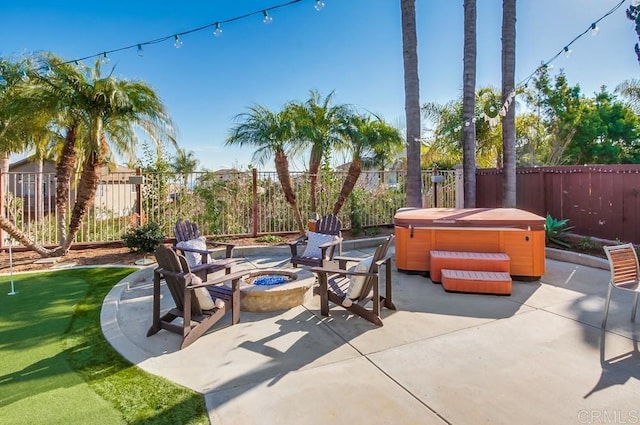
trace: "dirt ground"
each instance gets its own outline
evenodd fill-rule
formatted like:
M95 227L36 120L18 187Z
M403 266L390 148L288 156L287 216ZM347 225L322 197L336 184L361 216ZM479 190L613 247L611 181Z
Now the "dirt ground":
M134 265L136 261L146 258L143 254L130 252L128 248L123 246L112 246L106 247L84 246L77 244L63 257L57 258L55 264L60 265L64 263L75 263L75 265L100 265L107 264ZM54 265L50 262L39 264L35 262L42 259L38 254L32 251L18 250L11 253L13 268L13 272L36 271L48 270ZM227 241L239 246L262 245L278 245L278 243L269 243L259 242L254 238L240 238ZM9 252L5 250L0 250L0 273L8 273L10 269ZM377 228L374 236L382 236L393 233L393 228ZM346 240L365 237L365 235L354 237L348 232L344 232L343 236ZM298 235L292 235L284 238L288 240L294 240Z

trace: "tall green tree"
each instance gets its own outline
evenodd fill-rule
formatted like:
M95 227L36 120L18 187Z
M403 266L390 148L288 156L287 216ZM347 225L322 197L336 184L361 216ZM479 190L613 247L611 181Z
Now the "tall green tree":
M256 147L251 160L263 164L273 157L278 178L287 202L292 208L301 235L305 233L305 228L297 202L297 197L294 189L289 170L289 163L287 152L291 147L293 134L293 120L287 108L279 112L274 112L261 105L256 105L248 108L248 112L241 113L234 118L237 123L231 130L226 142L227 146L234 145L243 146L247 145Z
M476 73L476 54L477 49L476 34L476 0L464 0L464 41L463 64L463 118L462 133L463 155L464 201L465 208L473 208L476 204L476 157L475 159L476 145L475 116L475 95Z
M405 99L406 129L407 163L407 197L406 206L411 207L422 207L422 178L420 164L421 133L419 91L416 16L415 0L401 0L402 38L404 73Z
M603 86L593 99L583 99L584 105L581 119L577 124L575 135L567 147L564 160L567 164L605 164L628 163L640 163L640 119L628 106L618 100Z
M387 160L402 147L403 141L398 130L384 122L380 117L360 116L352 116L344 132L350 143L351 161L347 175L333 209L333 214L337 215L353 190L362 172L363 163L379 163Z
M570 86L565 74L561 72L552 81L546 67L542 67L533 80L533 88L526 93L528 104L535 108L540 116L544 130L548 136L549 144L546 157L541 158L541 162L547 165L560 165L567 162L565 152L567 148L573 141L584 112L586 104L583 100L579 86Z
M339 148L342 142L340 131L344 123L352 113L347 105L332 105L334 95L333 91L323 98L317 90L311 90L308 99L304 102L292 102L288 107L288 114L294 122L294 136L296 143L294 150L299 153L303 151L309 150L310 206L312 212L317 212L317 183L322 164L335 148Z
M515 75L516 53L516 0L503 0L502 41L502 103L506 109L502 125L503 159L503 207L510 208L516 208L516 135L515 112Z

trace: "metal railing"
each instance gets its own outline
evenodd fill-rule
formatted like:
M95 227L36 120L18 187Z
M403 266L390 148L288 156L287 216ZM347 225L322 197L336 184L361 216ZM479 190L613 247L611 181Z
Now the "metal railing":
M101 243L121 240L124 233L133 226L150 221L157 222L168 237L173 237L173 227L177 220L186 219L196 222L203 234L224 237L254 237L259 235L292 233L299 230L292 208L286 201L281 185L275 172L253 170L248 172L198 172L185 174L171 173L140 173L143 179L131 179L136 173L111 173L101 176L94 203L85 217L75 243ZM0 174L0 207L5 216L37 243L45 246L58 244L57 213L55 206L56 178L54 173L27 173L11 172ZM345 229L362 229L393 224L394 213L406 203L406 177L403 171L391 171L379 172L367 171L362 173L351 195L341 208L339 215ZM455 207L455 177L453 171L436 171L444 178L441 184L433 184L431 180L432 171L423 171L423 205L445 207ZM331 171L321 173L318 178L317 197L318 214L322 215L332 212L347 173ZM293 171L290 175L303 223L311 216L309 173ZM72 180L67 208L67 219L71 216L78 176Z

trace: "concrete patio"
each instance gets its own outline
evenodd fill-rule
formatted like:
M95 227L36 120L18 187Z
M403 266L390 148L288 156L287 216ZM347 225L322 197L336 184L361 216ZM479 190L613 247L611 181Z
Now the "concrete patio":
M597 267L555 260L547 254L546 274L536 282L515 282L512 296L497 296L448 293L424 276L393 272L394 301L398 311L383 310L384 327L378 327L333 305L329 319L320 315L318 297L299 307L276 313L242 313L240 325L230 326L227 319L186 349L179 352L180 336L164 331L146 338L151 318L152 266L138 271L114 287L102 307L102 327L107 338L122 355L145 370L204 394L212 424L477 424L567 424L640 423L640 353L638 349L640 325L629 321L632 297L614 294L606 335L606 348L603 358L600 349L600 328L609 272ZM237 269L277 267L287 263L287 250L275 248L240 249ZM374 251L372 245L345 245L345 255L363 257ZM167 291L162 300L163 309L173 304Z

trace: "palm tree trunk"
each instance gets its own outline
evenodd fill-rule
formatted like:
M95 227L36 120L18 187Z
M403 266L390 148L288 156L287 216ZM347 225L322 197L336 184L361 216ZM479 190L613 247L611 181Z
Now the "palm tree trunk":
M319 154L313 151L311 153L309 172L310 184L310 207L312 213L317 212L317 184L322 157L322 153Z
M508 105L503 121L502 128L503 150L503 208L516 208L516 147L515 104L509 104L513 99L515 87L516 9L516 0L503 0L502 46L502 99L503 105Z
M420 149L420 135L420 122L419 87L416 19L415 0L401 0L404 75L405 91L405 102L407 149L407 191L406 206L411 207L422 207Z
M340 192L333 209L333 214L337 215L346 201L348 197L352 192L362 171L362 164L360 160L356 160L354 159L351 163L346 177Z
M77 156L75 144L76 142L76 126L72 125L67 130L65 141L62 152L58 161L56 168L57 181L56 184L56 197L55 201L56 205L57 222L59 235L59 246L65 246L67 238L66 224L67 212L67 206L69 202L69 198L71 181L71 176L74 170Z
M301 214L297 204L297 199L291 180L288 164L288 160L286 154L282 151L277 151L275 155L275 164L277 175L284 193L286 201L290 204L293 210L296 221L298 225L300 234L305 234L305 226L302 220Z
M100 178L98 172L98 167L101 163L96 155L88 157L84 164L80 180L78 184L76 201L74 205L69 223L69 232L65 243L60 249L65 255L71 246L78 232L89 207L93 204Z
M464 0L464 43L463 66L463 124L462 128L463 138L462 142L463 146L464 203L465 208L474 208L476 205L476 165L475 156L476 152L475 111L476 56L476 0Z
M45 248L40 245L34 243L27 237L9 220L5 216L0 216L0 227L5 231L14 239L21 243L25 247L36 252L43 257L48 257L53 255L54 251Z

